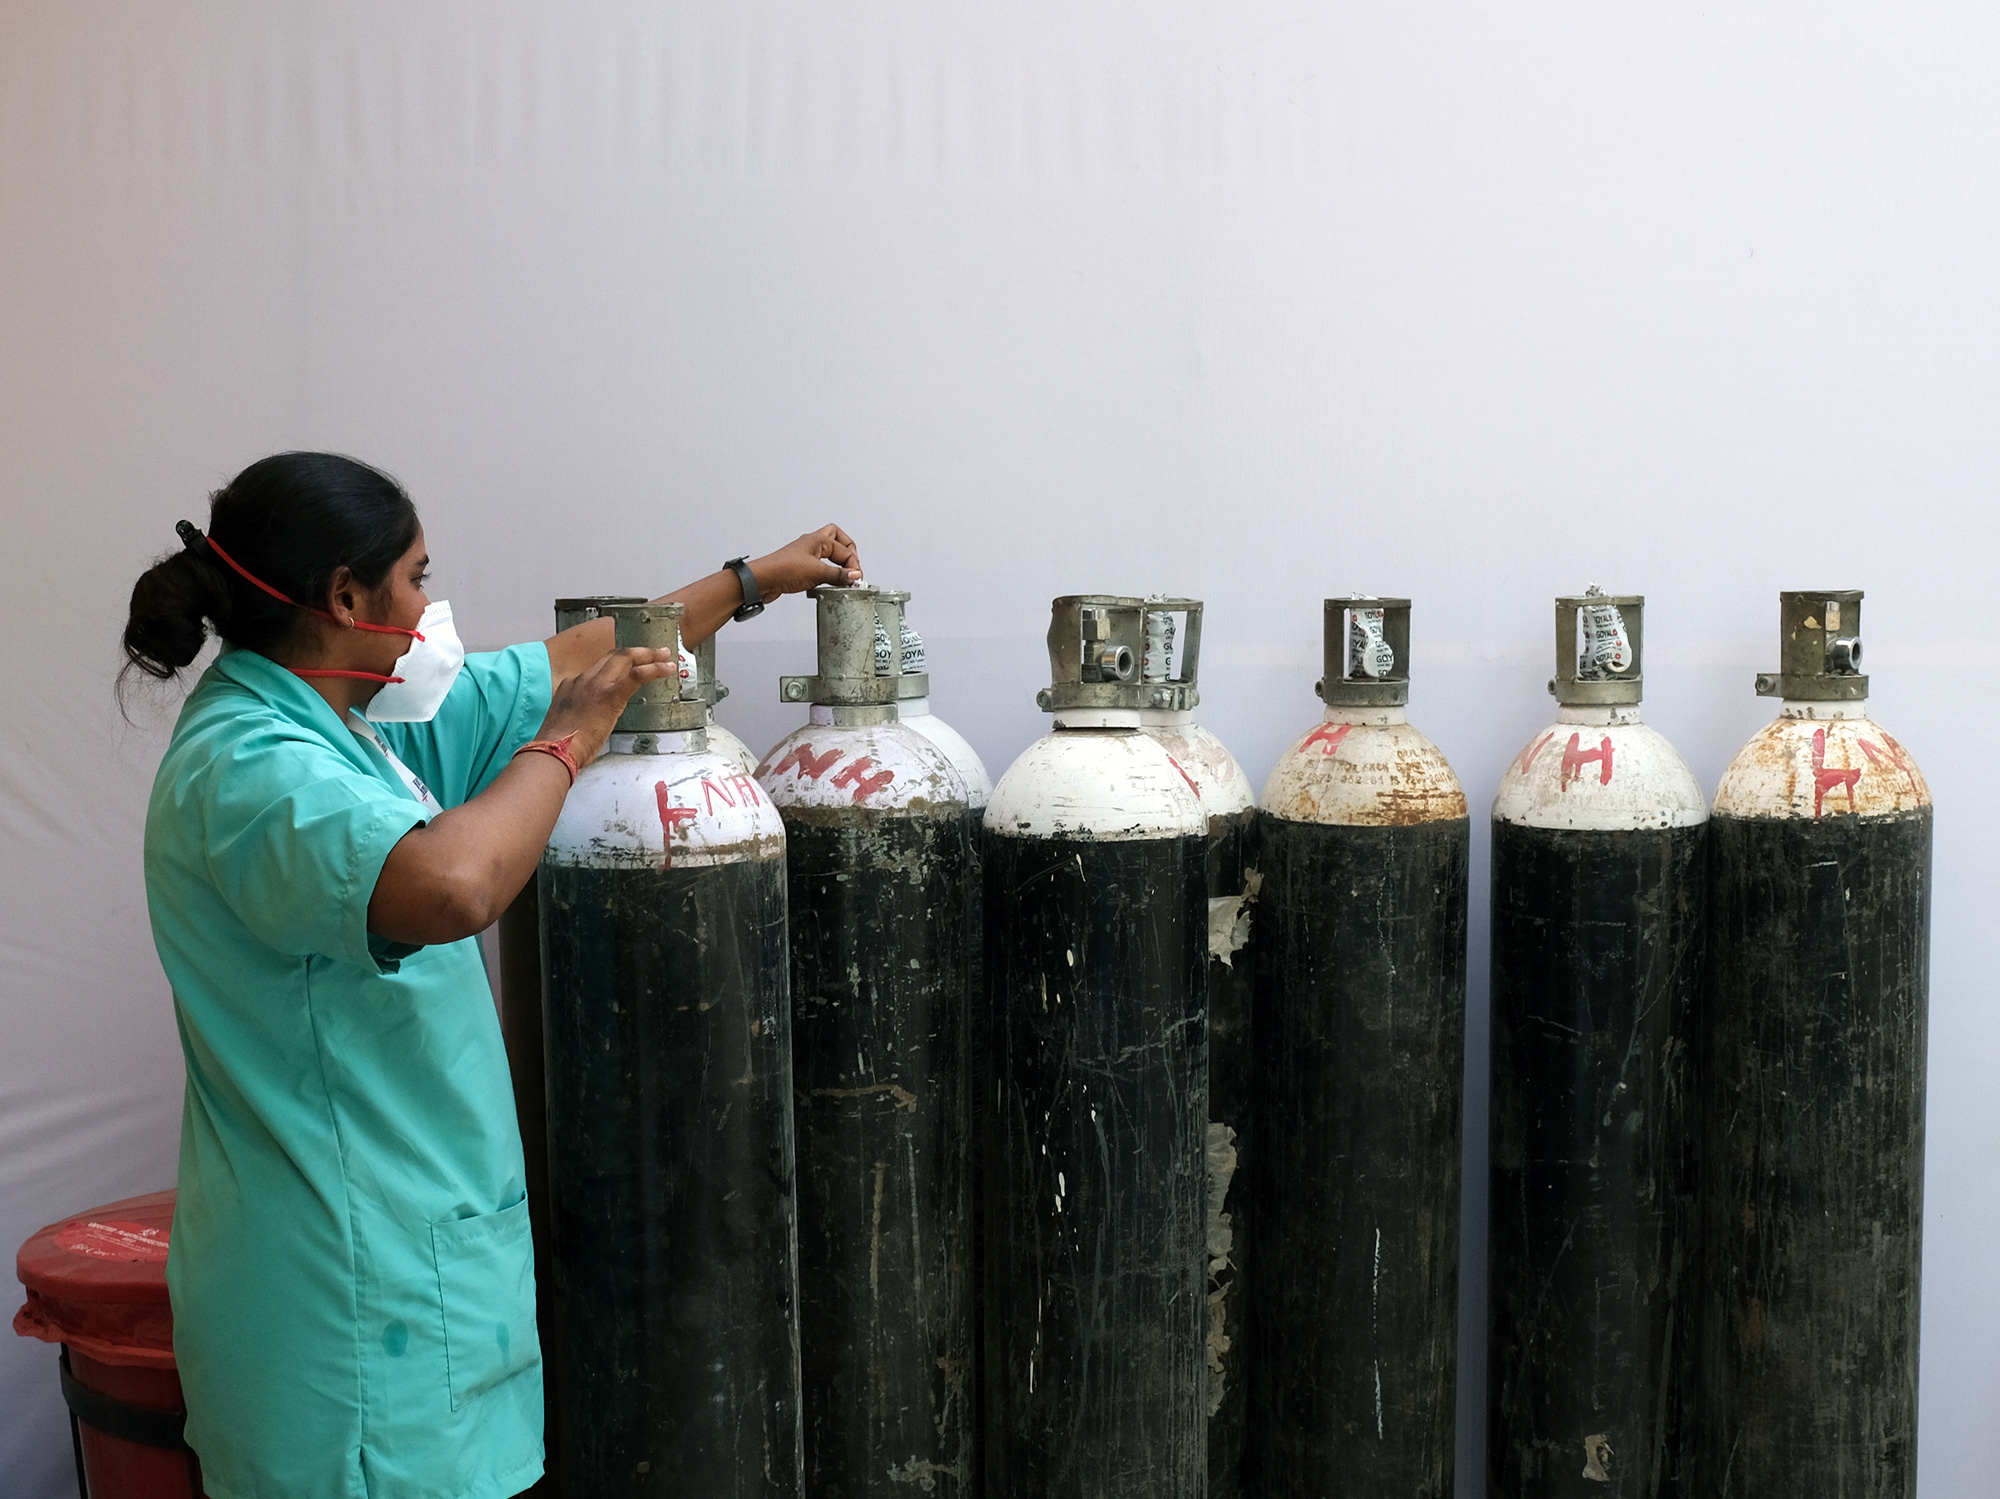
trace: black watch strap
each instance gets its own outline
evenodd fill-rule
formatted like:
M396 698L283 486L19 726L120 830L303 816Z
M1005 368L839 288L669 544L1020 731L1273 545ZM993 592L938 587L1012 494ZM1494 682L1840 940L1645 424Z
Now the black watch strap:
M742 621L760 614L766 607L753 573L744 556L726 561L724 566L736 573L741 586L742 602L732 615L733 620Z

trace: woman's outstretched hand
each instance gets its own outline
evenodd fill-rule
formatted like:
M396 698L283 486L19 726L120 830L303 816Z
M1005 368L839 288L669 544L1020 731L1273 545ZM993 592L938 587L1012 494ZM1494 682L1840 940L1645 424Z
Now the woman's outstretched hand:
M766 599L802 591L824 584L861 582L863 576L858 552L851 538L837 525L831 524L802 536L787 546L751 562L750 567Z
M586 765L600 753L632 694L647 684L672 675L678 681L680 666L677 656L652 648L635 647L613 650L583 670L558 682L552 692L551 706L535 738L559 741L570 735L569 748L579 767Z
M748 563L764 602L822 585L859 583L863 576L858 549L850 536L838 525L829 524ZM659 599L684 605L680 639L684 648L693 648L714 635L743 604L743 588L735 570L724 567ZM612 620L603 617L574 626L547 640L552 672L559 678L585 673L616 638Z

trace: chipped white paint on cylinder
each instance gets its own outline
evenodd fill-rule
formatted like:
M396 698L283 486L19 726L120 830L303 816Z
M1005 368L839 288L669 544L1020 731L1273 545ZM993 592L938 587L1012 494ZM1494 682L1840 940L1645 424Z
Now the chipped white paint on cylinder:
M1707 799L1692 772L1664 736L1643 723L1637 706L1560 708L1555 722L1534 736L1507 767L1493 802L1494 819L1528 827L1606 831L1698 826L1708 819Z
M840 710L815 705L809 723L794 731L768 752L756 768L757 779L773 802L783 808L863 809L880 812L965 805L966 784L949 759L930 740L892 717L877 723L839 723Z
M754 774L757 763L757 757L747 744L717 722L711 707L707 721L708 750L736 762L745 772Z
M1280 760L1265 785L1260 805L1268 815L1291 821L1338 826L1396 826L1467 817L1469 807L1461 785L1442 753L1423 733L1409 724L1403 707L1328 708L1321 723L1301 737Z
M543 859L550 864L599 868L683 868L783 857L785 835L779 814L747 768L706 746L704 733L613 734L606 751L582 771L566 799Z
M1135 731L1058 729L1029 746L998 781L983 823L989 833L1018 838L1057 837L1133 840L1206 835L1208 815L1191 778L1168 751L1153 738Z
M1233 756L1214 734L1195 722L1191 711L1141 710L1141 730L1163 746L1195 783L1208 816L1228 816L1252 809L1257 804L1253 788Z
M979 755L956 730L932 713L928 696L903 700L897 707L901 722L930 741L951 761L965 785L967 806L975 810L983 809L991 799L993 782Z
M1850 816L1869 817L1914 812L1932 805L1927 785L1917 765L1901 745L1868 717L1864 702L1786 702L1779 716L1745 744L1724 773L1714 800L1717 816L1815 819Z

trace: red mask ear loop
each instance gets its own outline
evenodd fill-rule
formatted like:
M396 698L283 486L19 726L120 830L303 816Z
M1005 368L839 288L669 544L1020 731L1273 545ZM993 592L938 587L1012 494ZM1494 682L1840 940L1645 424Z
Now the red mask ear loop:
M208 535L205 539L209 550L249 583L280 601L338 624L338 620L328 611L301 605L255 576L233 559L212 537ZM347 626L371 632L406 635L420 642L425 637L416 630L375 624L350 619ZM371 673L321 671L297 673L301 675L348 676L388 683L404 680Z

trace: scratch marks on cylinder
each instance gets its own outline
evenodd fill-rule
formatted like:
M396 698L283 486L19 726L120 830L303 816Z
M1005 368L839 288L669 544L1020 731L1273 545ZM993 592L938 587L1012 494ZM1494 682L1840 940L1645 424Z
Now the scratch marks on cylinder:
M883 1162L874 1163L870 1250L870 1282L871 1298L878 1303L880 1299L880 1266L885 1168Z
M918 1100L914 1093L892 1081L849 1088L820 1087L810 1090L809 1096L813 1098L852 1099L881 1095L891 1098L896 1106L912 1113L916 1111Z
M1379 1322L1380 1302L1381 1232L1378 1225L1374 1232L1373 1266L1371 1280L1371 1317L1375 1355L1373 1372L1375 1417L1378 1440L1383 1439L1385 1435L1380 1364L1380 1327Z

